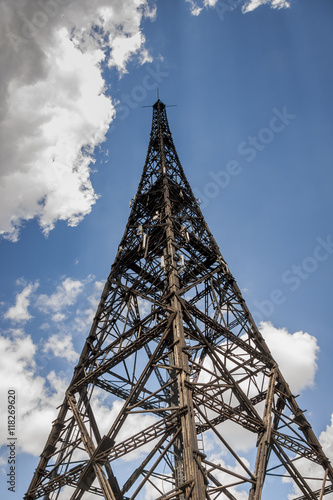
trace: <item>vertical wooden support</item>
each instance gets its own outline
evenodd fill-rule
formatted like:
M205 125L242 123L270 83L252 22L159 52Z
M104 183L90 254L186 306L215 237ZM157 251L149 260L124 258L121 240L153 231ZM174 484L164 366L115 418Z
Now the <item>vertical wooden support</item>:
M321 489L319 500L322 500L323 496L324 496L325 486L326 481L328 473L328 469L326 469Z
M267 390L267 394L263 418L264 430L258 438L258 448L254 475L257 481L250 491L249 500L260 500L261 498L266 472L267 459L271 436L272 424L272 410L274 399L274 391L278 373L276 365L271 371Z
M193 500L203 500L206 496L206 489L197 456L198 447L196 427L192 397L189 387L189 368L188 355L185 349L186 347L181 303L177 295L179 288L179 280L177 267L175 263L175 238L173 226L171 203L169 189L169 183L167 175L167 164L165 156L163 129L161 119L161 109L158 109L158 130L160 149L161 171L163 178L163 184L165 211L166 237L167 243L166 250L168 282L172 308L176 313L173 323L173 360L177 374L177 383L178 399L180 408L187 408L186 413L181 416L181 434L175 445L175 479L176 487L184 483L189 483L185 488L185 493L178 498L182 500L186 498ZM156 104L161 108L162 104L160 101Z

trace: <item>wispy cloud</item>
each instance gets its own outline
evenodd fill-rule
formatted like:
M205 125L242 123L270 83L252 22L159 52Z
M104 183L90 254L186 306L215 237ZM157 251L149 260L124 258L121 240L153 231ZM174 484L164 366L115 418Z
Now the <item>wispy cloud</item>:
M71 306L76 302L78 296L83 290L84 286L84 282L79 280L74 280L71 278L65 278L60 285L56 286L56 291L50 295L44 294L40 294L37 299L36 305L39 310L45 313L56 313L53 317L53 321L60 321L66 317L59 315L66 307Z
M43 352L52 354L56 357L63 358L70 362L74 363L78 358L79 354L75 351L72 339L70 335L56 334L52 334L48 339L43 348Z
M199 7L196 1L194 0L186 0L186 2L190 4L191 14L195 16L197 16L201 13L202 9L202 7Z
M290 2L285 0L250 0L245 3L242 7L242 12L245 13L250 12L263 5L269 5L271 8L276 9L289 8L290 6Z
M104 281L95 281L92 288L86 298L85 302L81 306L76 308L71 328L71 331L77 333L87 332L91 325L98 306L100 300L101 292L104 286ZM89 277L85 282L86 283L92 281Z
M243 14L253 11L261 6L266 5L274 9L290 8L291 4L290 1L284 0L203 0L203 6L208 8L209 7L215 7L219 16L223 21L225 13L233 11L235 9L240 7ZM191 11L193 15L197 15L201 13L202 9L195 0L185 0L191 4Z

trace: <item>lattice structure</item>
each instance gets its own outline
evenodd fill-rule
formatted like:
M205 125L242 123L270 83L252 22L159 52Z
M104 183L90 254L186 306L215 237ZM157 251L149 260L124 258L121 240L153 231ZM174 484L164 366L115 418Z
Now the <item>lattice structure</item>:
M151 135L143 173L126 228L104 289L93 324L29 488L24 499L57 499L158 500L274 499L275 481L281 485L281 476L293 485L296 499L319 499L333 491L333 470L318 441L255 324L236 283L206 223L183 171L170 132L164 104L159 100L154 104ZM235 434L253 443L253 454L245 460L232 442Z

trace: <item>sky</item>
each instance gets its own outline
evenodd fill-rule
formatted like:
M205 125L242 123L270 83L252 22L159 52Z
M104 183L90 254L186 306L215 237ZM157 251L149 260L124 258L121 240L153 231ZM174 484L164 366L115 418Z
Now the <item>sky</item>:
M331 25L333 4L327 0L173 0L148 2L144 0L0 0L1 17L0 45L0 238L0 411L0 487L10 499L21 499L27 488L89 330L106 279L129 215L129 201L137 190L148 146L152 109L158 95L166 103L169 122L178 154L195 195L201 199L202 212L254 317L293 391L329 457L333 460L332 333L333 226L332 168L333 148L332 136L333 36ZM7 493L8 456L6 411L8 391L15 389L17 397L17 449L18 469L16 493Z

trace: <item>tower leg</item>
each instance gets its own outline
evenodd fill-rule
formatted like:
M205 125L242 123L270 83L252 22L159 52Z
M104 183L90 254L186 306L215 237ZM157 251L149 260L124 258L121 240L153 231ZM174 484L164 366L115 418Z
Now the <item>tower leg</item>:
M255 468L255 472L256 484L250 489L249 500L260 500L261 498L265 477L268 454L268 450L270 445L271 432L272 428L272 410L274 394L274 390L277 378L277 368L275 367L271 370L270 379L268 387L265 407L263 421L265 429L258 439L258 449Z

